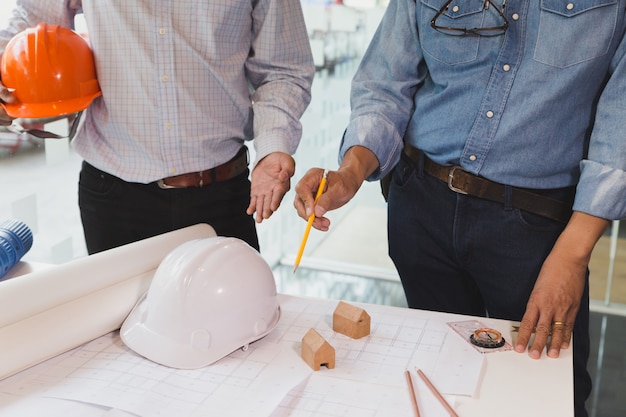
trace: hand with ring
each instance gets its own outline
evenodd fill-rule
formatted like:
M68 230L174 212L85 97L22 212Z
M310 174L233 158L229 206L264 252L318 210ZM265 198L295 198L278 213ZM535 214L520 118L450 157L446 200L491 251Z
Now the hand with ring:
M539 359L545 349L548 356L554 358L559 357L561 349L567 349L570 345L573 327L585 285L586 269L578 267L565 268L563 262L559 262L553 257L549 256L544 263L527 304L526 311L521 321L518 336L514 347L517 352L523 352L528 348L530 358ZM534 332L534 339L530 338Z
M557 358L561 350L569 347L575 322L586 285L589 260L594 247L609 223L607 220L583 213L574 210L568 223L544 261L526 306L526 310L521 320L519 333L514 346L516 352L523 352L528 348L530 357L534 359L540 358L545 348L548 357ZM533 330L535 335L531 342Z
M562 332L564 333L569 331L570 333L567 337L568 338L572 337L571 336L571 329L572 331L573 324L569 324L562 321L554 321L552 324L551 336L555 333Z

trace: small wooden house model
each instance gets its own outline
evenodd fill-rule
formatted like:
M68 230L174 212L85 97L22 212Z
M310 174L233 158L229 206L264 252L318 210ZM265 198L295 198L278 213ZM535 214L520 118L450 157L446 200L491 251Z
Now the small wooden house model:
M335 350L315 329L310 329L305 335L302 340L301 355L303 359L313 370L318 371L322 365L330 369L335 368Z
M333 314L333 330L354 339L358 339L370 334L371 319L368 313L363 309L349 304L342 301L340 301Z

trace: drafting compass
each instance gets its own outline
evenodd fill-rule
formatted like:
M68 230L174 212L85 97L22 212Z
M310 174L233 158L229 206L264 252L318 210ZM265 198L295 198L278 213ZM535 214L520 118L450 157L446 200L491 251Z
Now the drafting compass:
M494 329L484 327L486 328L480 328L474 331L470 336L470 341L475 345L484 348L497 348L501 347L505 344L505 340L500 332Z

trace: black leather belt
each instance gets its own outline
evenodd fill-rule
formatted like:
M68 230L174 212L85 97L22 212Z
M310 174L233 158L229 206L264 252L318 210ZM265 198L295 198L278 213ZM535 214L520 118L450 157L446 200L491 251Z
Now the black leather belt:
M213 183L225 181L234 178L246 171L249 163L247 147L243 146L238 152L230 161L218 166L204 171L188 173L161 179L157 181L158 186L164 189L175 188L202 187Z
M442 166L429 159L423 152L406 144L403 151L411 160L418 167L423 156L423 171L445 182L452 191L477 197L500 203L505 203L506 186L468 172L459 166ZM511 187L510 203L512 207L531 212L560 222L567 223L571 215L571 209L575 192L575 186L562 189L540 190ZM567 201L558 200L541 193L553 193L564 190L567 197Z

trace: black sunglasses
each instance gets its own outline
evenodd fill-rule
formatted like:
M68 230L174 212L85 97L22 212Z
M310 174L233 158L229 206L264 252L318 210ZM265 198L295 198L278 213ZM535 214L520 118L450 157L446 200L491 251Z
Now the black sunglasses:
M448 0L434 16L430 23L432 28L444 34L458 36L468 35L475 36L484 36L488 37L499 36L505 33L509 23L504 13L506 0L504 0L501 9L490 0L485 0L485 4L484 9L487 10L491 5L501 18L503 22L501 26L470 28L465 28L442 26L437 25L437 19L446 12L454 0Z

